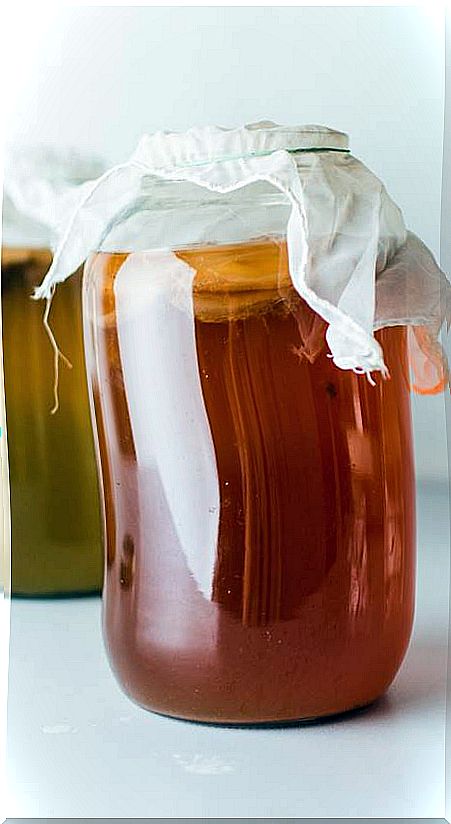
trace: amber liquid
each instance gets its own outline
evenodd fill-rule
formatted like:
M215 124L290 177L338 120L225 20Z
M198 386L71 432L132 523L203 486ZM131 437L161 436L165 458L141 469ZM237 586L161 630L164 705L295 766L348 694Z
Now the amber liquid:
M99 497L84 364L81 312L81 292L80 273L60 289L53 305L50 319L61 349L71 359L73 370L61 369L59 392L60 407L56 415L49 414L53 404L53 363L51 346L43 325L43 303L31 300L34 287L39 284L51 262L51 253L45 250L4 249L2 255L2 314L4 366L11 500L11 563L12 593L18 595L63 595L99 591L102 583L102 551Z
M188 554L182 550L157 466L142 459L134 441L135 422L130 401L136 379L122 364L134 362L125 350L115 281L128 255L98 254L91 259L85 278L86 339L104 490L107 552L104 616L105 637L112 665L125 691L142 706L177 717L223 723L282 722L337 713L370 703L390 685L405 654L412 625L414 590L414 485L405 329L391 328L377 333L392 377L373 386L362 376L336 368L326 354L323 323L290 288L284 244L268 243L187 250L176 254L196 271L194 294L196 364L214 449L220 502L217 544L211 571L210 595L197 581ZM130 307L137 298L124 280L120 300ZM133 353L145 370L146 349ZM174 439L168 446L183 453L183 444ZM201 557L207 554L206 545L191 548Z

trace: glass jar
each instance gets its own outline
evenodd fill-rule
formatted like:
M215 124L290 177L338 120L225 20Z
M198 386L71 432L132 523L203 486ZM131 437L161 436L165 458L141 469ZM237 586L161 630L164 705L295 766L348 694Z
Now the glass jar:
M81 272L61 288L58 300L52 310L52 320L61 347L72 363L72 370L61 370L61 402L57 414L51 416L53 372L50 344L42 322L42 306L31 300L32 291L42 278L51 261L50 250L21 246L2 248L2 305L5 387L9 453L12 547L11 572L13 594L30 596L59 595L99 592L102 580L102 544L98 488L84 364L81 312Z
M0 601L10 596L10 497L8 463L5 406L4 393L3 354L2 337L0 334L0 483L1 487L0 504L0 530L1 540L0 563ZM2 610L3 620L6 620L6 610ZM6 679L7 668L5 665L4 671ZM4 652L6 661L7 652L5 648ZM0 332L2 323L0 314Z
M111 664L127 695L146 708L179 718L226 724L290 722L338 713L372 703L391 684L407 649L413 620L415 551L414 478L405 327L389 327L376 332L392 379L377 378L375 387L362 375L335 367L325 344L326 324L293 289L287 259L286 229L290 207L284 195L262 181L222 196L187 183L159 181L157 195L132 216L119 221L85 265L83 296L86 358L103 492L107 555L104 591L104 632Z

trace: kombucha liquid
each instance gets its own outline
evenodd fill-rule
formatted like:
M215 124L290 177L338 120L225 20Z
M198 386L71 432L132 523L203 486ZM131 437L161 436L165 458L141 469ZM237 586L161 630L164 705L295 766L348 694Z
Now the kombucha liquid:
M371 386L364 376L337 369L327 355L324 322L301 300L289 282L285 243L269 240L256 243L187 249L174 254L196 271L193 287L197 368L214 449L220 504L218 535L209 596L200 588L177 539L157 468L141 464L133 438L134 422L126 389L134 389L132 375L124 375L115 280L128 255L99 253L87 265L85 292L86 344L104 490L107 556L104 596L104 632L113 669L129 697L149 709L182 718L221 723L285 722L337 713L370 703L388 688L401 663L411 634L414 594L414 483L405 328L388 328L377 333L392 379ZM132 307L134 296L126 282L121 297ZM202 545L192 548L200 555L206 551Z
M80 273L62 287L52 307L50 320L60 347L73 364L72 370L61 369L59 393L61 406L55 415L49 414L52 407L53 366L52 351L42 320L44 305L31 299L34 287L39 284L51 262L51 254L48 250L4 248L2 254L2 297L3 347L11 500L11 573L13 594L34 596L74 594L99 591L102 583L102 542L98 487L85 374L81 314L81 290Z

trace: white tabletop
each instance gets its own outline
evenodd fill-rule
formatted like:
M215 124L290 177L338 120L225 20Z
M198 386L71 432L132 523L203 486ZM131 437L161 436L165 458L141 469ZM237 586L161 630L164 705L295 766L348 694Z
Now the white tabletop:
M163 718L138 708L122 694L109 669L101 639L99 599L15 600L12 605L8 748L10 794L9 817L377 817L441 817L444 813L444 738L449 564L449 521L447 488L432 485L419 490L419 554L418 599L414 638L402 668L388 695L367 712L312 726L266 729L238 729L211 727Z

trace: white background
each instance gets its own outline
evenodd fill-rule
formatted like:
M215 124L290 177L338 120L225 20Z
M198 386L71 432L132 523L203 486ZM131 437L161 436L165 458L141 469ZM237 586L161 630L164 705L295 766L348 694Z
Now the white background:
M192 125L214 123L230 127L265 118L285 124L315 123L328 125L350 133L352 150L383 179L388 189L402 209L408 226L439 256L440 206L444 93L444 31L442 14L432 2L429 11L419 7L153 7L101 6L29 11L25 28L20 9L11 8L2 56L9 81L6 92L7 140L15 142L38 142L93 151L113 161L126 158L143 132L164 129L184 130ZM444 404L442 397L414 399L418 475L424 479L445 479L447 471Z
M402 209L407 223L439 255L442 151L444 47L439 15L430 16L421 8L214 8L76 7L52 16L37 7L35 12L11 9L10 31L5 32L1 58L10 80L4 104L11 141L44 142L93 150L115 161L128 155L142 132L213 122L231 126L265 117L284 123L323 123L350 133L353 152L379 174ZM249 815L423 815L443 815L443 728L445 702L448 551L446 488L430 484L419 496L419 589L415 637L407 660L389 696L370 713L339 723L300 731L268 732L268 737L227 730L216 731L169 721L142 712L124 698L114 683L101 650L97 602L14 602L11 666L9 760L12 769L10 815ZM444 404L442 397L414 401L419 475L428 480L446 479Z
M444 157L444 167L442 201L442 227L441 248L443 264L451 271L451 6L447 18L446 69L446 111L444 141L445 148ZM446 816L449 822L451 817L451 680L448 677L447 688L446 758ZM447 417L448 433L451 434L451 399L448 395L447 410ZM451 638L448 632L448 663L451 659ZM448 461L451 462L451 437L448 437ZM451 341L448 336L447 347L448 358L451 358Z

